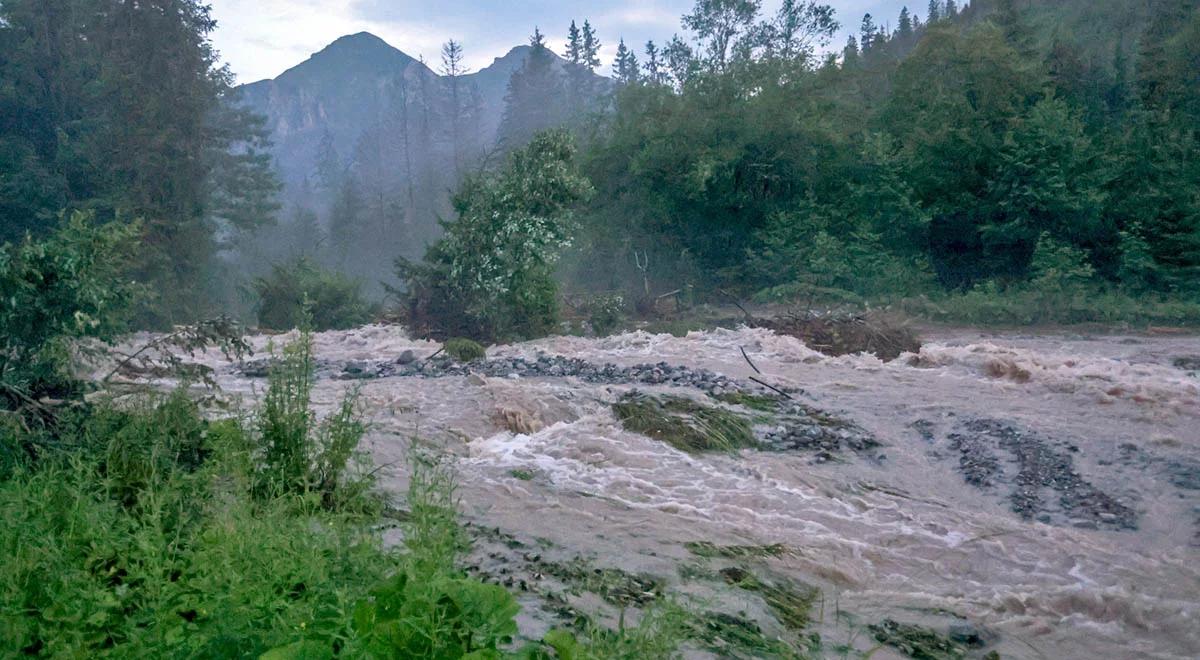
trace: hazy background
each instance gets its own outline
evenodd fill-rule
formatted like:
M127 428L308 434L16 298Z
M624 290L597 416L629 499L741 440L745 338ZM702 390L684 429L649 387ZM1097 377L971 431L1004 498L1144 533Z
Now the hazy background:
M591 20L604 43L601 73L607 73L620 38L624 38L639 54L648 39L663 43L680 30L680 16L691 10L694 0L606 0L594 1L534 0L447 0L440 2L415 0L212 0L214 15L221 22L212 40L243 84L276 76L343 35L369 31L409 54L436 65L442 43L452 38L464 43L467 64L474 70L486 66L513 46L525 42L534 26L542 28L555 52L561 52L570 20ZM840 49L848 32L856 34L864 12L872 13L877 24L894 27L897 14L904 5L923 19L927 3L921 0L831 0L843 30L832 46ZM779 0L764 0L764 13L775 11Z

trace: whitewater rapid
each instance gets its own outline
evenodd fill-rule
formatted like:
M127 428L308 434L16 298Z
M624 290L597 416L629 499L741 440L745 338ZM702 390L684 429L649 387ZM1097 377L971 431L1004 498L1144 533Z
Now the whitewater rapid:
M869 651L874 645L861 626L887 618L933 626L964 620L996 635L990 647L1006 658L1194 658L1200 656L1200 378L1188 365L1200 352L1200 339L1188 336L1028 336L940 331L918 352L888 363L869 356L826 357L789 338L761 329L714 330L677 337L640 332L605 338L558 337L489 349L488 360L533 360L546 355L626 366L657 362L708 370L748 384L751 376L790 392L806 404L860 426L882 446L821 462L805 451L691 455L622 428L609 405L629 389L703 397L689 386L590 383L571 377L484 376L341 378L342 365L390 363L409 350L418 360L438 351L439 344L409 339L399 327L371 326L316 335L316 354L327 366L314 394L318 407L330 407L350 388L359 388L372 429L365 443L388 490L403 493L410 444L416 439L454 457L466 519L604 566L658 575L681 594L694 591L679 569L694 559L683 544L695 541L740 545L781 544L789 551L764 561L768 571L820 587L822 615L813 626L824 637ZM202 355L226 396L252 401L266 384L214 355ZM254 337L259 353L283 338ZM1041 487L1027 483L1057 469ZM984 476L970 483L968 467ZM741 351L763 372L758 376Z

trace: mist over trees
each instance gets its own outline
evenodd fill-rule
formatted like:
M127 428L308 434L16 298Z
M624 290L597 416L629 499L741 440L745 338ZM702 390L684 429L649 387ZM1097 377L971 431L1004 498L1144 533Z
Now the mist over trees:
M785 2L776 15L763 15L759 3L745 0L701 0L682 21L690 36L670 42L667 75L647 75L621 83L602 127L583 151L583 170L599 191L581 217L583 231L577 254L566 259L570 279L594 290L637 291L644 275L631 255L646 254L659 292L690 285L704 292L724 288L779 301L821 293L844 299L894 299L922 294L1026 295L1047 271L1085 273L1067 283L1072 304L1090 291L1153 292L1194 301L1200 292L1200 163L1197 156L1197 2L1165 0L1137 6L1115 2L931 2L924 20L905 8L890 30L868 14L839 56L824 55L836 28L831 9L813 2ZM1062 293L1063 282L1055 279L1046 295Z
M274 219L276 186L261 120L230 103L232 76L217 60L208 38L215 26L207 4L193 0L154 0L136 3L113 0L6 0L0 6L0 134L0 241L19 241L26 232L42 236L54 228L63 210L86 209L105 219L140 222L142 247L132 265L132 275L151 286L156 295L141 312L142 322L161 325L224 307L229 288L216 264L218 253Z
M862 16L845 45L831 43L840 26L832 8L815 1L787 0L768 13L757 0L701 0L680 19L680 33L636 45L615 34L616 59L601 74L599 30L585 16L563 27L564 52L551 52L543 31L478 72L463 65L471 45L448 40L436 64L413 59L368 33L346 36L278 78L235 88L208 41L215 24L202 1L8 0L0 8L0 228L5 241L48 232L63 211L82 209L140 227L143 241L129 274L157 294L138 312L142 324L162 326L219 309L254 309L247 285L296 260L358 280L368 295L381 297L397 258L418 259L458 216L454 193L492 173L545 129L565 128L579 151L575 161L598 193L574 207L573 244L555 274L568 288L631 295L686 289L708 295L720 289L777 301L820 292L838 299L886 301L918 296L1027 294L1047 269L1088 274L1071 280L1074 290L1195 300L1200 266L1197 45L1200 20L1195 0L1025 2L1017 0L933 1L891 17Z

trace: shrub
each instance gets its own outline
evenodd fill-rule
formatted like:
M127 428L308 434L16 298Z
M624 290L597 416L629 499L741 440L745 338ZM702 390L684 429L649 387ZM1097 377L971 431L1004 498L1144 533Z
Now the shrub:
M34 467L19 467L0 484L0 550L6 558L0 567L0 654L30 654L51 657L253 657L291 640L297 629L330 643L349 638L352 608L393 566L375 534L353 515L298 509L290 499L258 499L251 496L254 439L238 420L206 422L184 394L178 393L156 404L120 410L102 406L57 430L66 436L59 445L79 448L44 458Z
M459 338L450 338L444 344L444 349L446 353L459 362L469 362L482 359L486 357L486 349L479 343L469 339Z
M96 223L92 215L78 212L63 218L61 227L47 238L0 245L0 409L15 410L46 397L57 398L77 394L81 385L70 373L75 342L83 337L109 342L125 327L123 314L141 290L122 276L122 266L137 232L136 226Z
M429 249L422 263L397 260L397 273L407 288L402 294L409 322L416 331L438 337L464 336L483 341L544 336L555 329L558 319L558 294L551 270L562 248L568 245L573 206L590 194L590 184L574 171L575 147L566 131L550 131L536 136L528 146L512 153L504 170L465 181L453 200L458 219L444 224L446 235Z
M588 317L588 322L596 336L604 336L609 334L620 326L625 316L625 298L619 294L593 295L585 301L583 308Z
M632 391L613 405L613 411L626 430L644 435L667 443L679 450L694 453L709 451L734 452L757 444L750 423L740 415L724 409L702 405L690 399L679 397L656 397Z
M347 475L348 468L357 455L357 447L366 430L358 409L358 391L353 390L345 396L336 412L318 424L310 407L315 368L312 334L302 329L298 338L283 348L282 355L272 366L268 378L268 387L258 419L258 426L262 465L258 475L258 492L271 495L315 493L326 508L337 508L349 502L361 502L360 495L369 488L368 477L356 478Z
M289 330L300 326L309 313L312 328L319 331L351 328L370 322L374 309L363 297L360 282L338 273L324 270L306 256L291 261L273 266L270 274L255 281L253 287L259 299L257 313L260 325L272 330Z

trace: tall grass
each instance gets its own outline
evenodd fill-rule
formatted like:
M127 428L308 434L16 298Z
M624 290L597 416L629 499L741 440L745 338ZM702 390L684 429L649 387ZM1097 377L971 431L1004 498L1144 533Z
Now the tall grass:
M36 466L19 466L0 486L0 595L0 656L23 653L53 657L254 657L291 639L299 629L335 645L352 637L349 621L354 605L389 572L394 562L360 516L315 509L300 512L290 499L253 496L255 440L240 421L205 422L181 394L154 406L132 411L100 410L67 431L81 450L42 458Z
M258 430L263 452L257 488L260 494L281 495L314 495L326 509L362 503L370 488L369 473L350 473L358 457L356 450L367 429L359 412L359 395L356 389L345 395L334 413L318 423L311 408L312 393L315 381L315 364L312 333L304 327L297 339L284 347L281 356L270 369L267 389L258 418Z
M303 334L281 354L261 409L243 418L207 421L183 390L140 406L86 408L58 425L52 452L6 461L0 485L0 656L104 658L176 657L215 658L619 658L670 657L684 630L680 613L665 609L643 618L642 624L615 632L595 630L581 637L558 630L539 643L518 644L517 601L504 589L469 577L459 568L469 542L458 520L455 479L445 465L414 453L403 549L384 548L369 481L351 472L364 427L354 392L323 422L318 422L309 405L314 382L311 337ZM4 424L0 437L27 432Z

